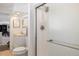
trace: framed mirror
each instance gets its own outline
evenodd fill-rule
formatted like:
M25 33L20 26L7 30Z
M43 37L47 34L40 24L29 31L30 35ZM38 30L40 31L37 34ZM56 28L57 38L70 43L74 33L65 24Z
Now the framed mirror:
M16 19L16 21L14 18L13 23L13 27L16 28L20 28L20 19Z
M25 28L27 27L27 18L26 17L22 19L22 27Z

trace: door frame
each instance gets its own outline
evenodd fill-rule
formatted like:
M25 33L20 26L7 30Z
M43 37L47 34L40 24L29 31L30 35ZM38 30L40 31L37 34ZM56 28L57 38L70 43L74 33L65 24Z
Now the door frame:
M40 7L45 5L46 4L48 3L43 3L41 4L36 6L35 9L35 56L37 56L37 9Z

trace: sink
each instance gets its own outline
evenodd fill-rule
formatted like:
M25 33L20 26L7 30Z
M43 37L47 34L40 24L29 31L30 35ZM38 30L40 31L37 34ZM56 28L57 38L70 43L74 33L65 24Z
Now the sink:
M25 36L27 35L23 32L14 32L14 36Z

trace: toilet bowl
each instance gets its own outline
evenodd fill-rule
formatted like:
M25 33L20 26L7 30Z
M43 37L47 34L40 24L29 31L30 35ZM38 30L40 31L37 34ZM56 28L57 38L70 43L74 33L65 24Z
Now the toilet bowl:
M18 56L26 56L28 51L29 50L25 47L17 47L13 49L13 55Z

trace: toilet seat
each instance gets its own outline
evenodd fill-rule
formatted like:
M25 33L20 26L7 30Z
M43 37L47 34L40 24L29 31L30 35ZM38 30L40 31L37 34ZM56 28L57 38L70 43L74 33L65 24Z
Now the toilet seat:
M18 47L13 49L14 54L22 54L27 52L27 49L24 47Z
M25 50L25 47L18 47L13 50L14 51L21 51Z

